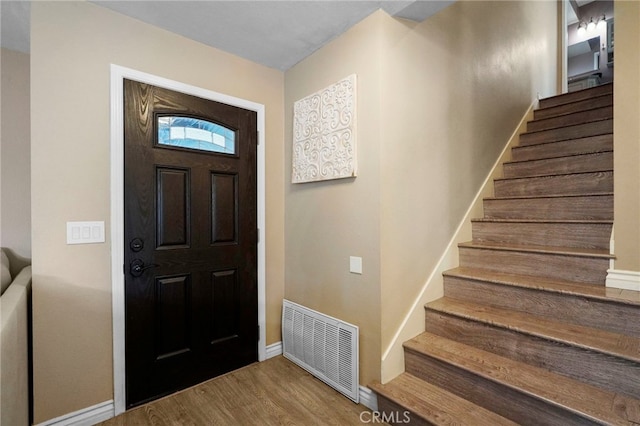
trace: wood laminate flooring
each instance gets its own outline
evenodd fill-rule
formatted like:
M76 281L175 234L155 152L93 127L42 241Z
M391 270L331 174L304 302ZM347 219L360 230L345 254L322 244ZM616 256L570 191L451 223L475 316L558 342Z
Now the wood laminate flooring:
M132 409L99 425L108 426L152 425L157 426L252 425L360 425L371 422L372 415L369 409L360 404L356 404L282 356L279 356L260 363L256 363L155 401Z

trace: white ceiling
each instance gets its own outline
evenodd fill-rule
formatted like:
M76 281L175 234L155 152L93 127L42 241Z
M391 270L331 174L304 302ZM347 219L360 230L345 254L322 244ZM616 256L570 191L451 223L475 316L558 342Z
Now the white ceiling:
M261 64L284 71L288 69L381 7L391 15L420 22L454 2L456 0L398 0L376 1L301 0L293 1L271 0L247 1L243 0L229 1L214 0L202 1L120 1L90 0L95 4L112 10ZM15 1L1 0L1 36L2 47L25 52L29 52L29 1Z

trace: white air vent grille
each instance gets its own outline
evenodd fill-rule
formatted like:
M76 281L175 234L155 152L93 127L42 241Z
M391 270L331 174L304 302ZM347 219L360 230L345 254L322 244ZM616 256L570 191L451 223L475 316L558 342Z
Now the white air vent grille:
M284 299L282 324L283 330L283 356L297 364L345 395L357 403L359 402L358 350L358 327L323 314Z

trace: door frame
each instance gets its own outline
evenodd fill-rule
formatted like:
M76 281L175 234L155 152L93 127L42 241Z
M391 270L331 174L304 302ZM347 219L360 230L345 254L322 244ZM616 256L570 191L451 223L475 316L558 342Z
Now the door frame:
M266 260L265 183L265 105L190 85L117 65L111 63L110 74L110 185L111 198L110 221L113 341L114 415L122 414L126 409L125 364L125 311L124 240L124 110L123 79L129 79L257 112L258 137L257 156L257 219L259 231L258 252L258 323L260 327L258 346L258 361L266 360Z

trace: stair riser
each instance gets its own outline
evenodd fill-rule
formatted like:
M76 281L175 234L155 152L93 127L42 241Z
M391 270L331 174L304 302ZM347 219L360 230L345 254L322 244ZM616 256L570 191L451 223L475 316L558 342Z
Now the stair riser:
M523 146L542 143L546 143L594 136L613 133L613 119L608 119L589 123L530 133L524 133L520 135L519 141L519 145Z
M609 193L613 192L613 173L609 171L607 172L600 172L576 174L509 179L498 179L494 181L494 192L496 197L525 196L564 195L597 194L595 193Z
M549 118L572 113L581 111L613 105L613 95L605 95L582 101L579 101L568 104L542 109L536 109L534 112L534 119L537 120Z
M606 134L597 136L558 142L526 146L517 146L512 149L512 161L522 161L561 157L565 156L601 152L613 150L613 134Z
M595 424L583 418L503 385L437 359L416 353L410 350L405 350L405 367L406 371L420 378L447 390L474 403L505 417L522 425L554 425L561 426ZM504 374L502 371L495 374Z
M384 420L385 424L398 425L409 424L412 426L430 426L432 423L426 421L383 395L377 394L377 401L378 407L377 411L380 415L375 422L379 424ZM371 423L374 424L373 412L371 416L363 416L363 419L367 420L371 420Z
M579 325L603 329L608 331L640 337L640 311L635 307L620 303L609 303L572 295L491 283L444 275L444 295L452 299L479 304L501 309L507 309Z
M483 205L485 218L512 219L544 219L555 220L559 219L572 220L613 220L613 195L596 195L595 196L539 198L525 199L485 199Z
M598 96L613 93L613 84L607 84L584 90L569 93L549 98L539 100L539 108L542 109L575 102L592 98Z
M531 132L536 131L552 129L595 121L613 118L613 106L606 106L606 107L576 112L571 114L555 117L536 120L527 122L527 131Z
M640 365L632 362L565 344L555 342L484 323L474 321L443 313L436 312L426 309L426 331L490 352L538 367L547 369L560 374L636 398L640 397L640 387L638 387L636 378L640 375Z
M503 168L505 178L509 178L561 174L593 172L606 171L613 170L613 152L605 152L603 153L589 154L558 158L506 163Z
M459 261L461 267L477 268L499 272L551 278L587 284L604 285L609 264L609 259L542 253L533 253L514 251L506 251L477 248L459 247Z
M505 426L517 426L515 423L453 394L439 387L404 372L389 383L383 385L375 381L368 386L378 395L378 412L384 413L372 423L388 422L392 424L424 424L443 425L455 424ZM361 419L367 423L371 419Z
M473 222L472 224L473 240L481 242L499 242L509 244L523 244L549 246L557 246L581 248L596 248L609 249L612 224L556 223L542 223L524 222L520 223L506 222Z

